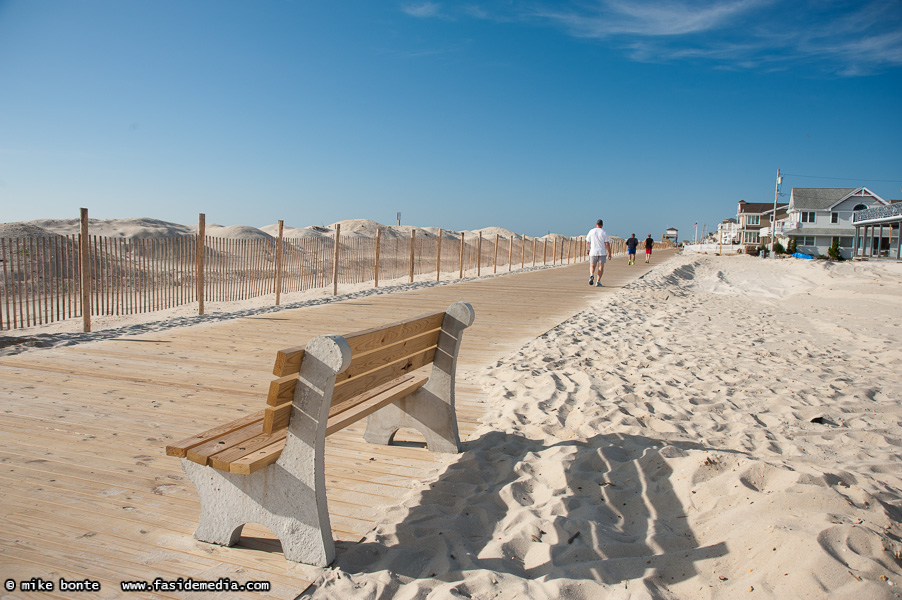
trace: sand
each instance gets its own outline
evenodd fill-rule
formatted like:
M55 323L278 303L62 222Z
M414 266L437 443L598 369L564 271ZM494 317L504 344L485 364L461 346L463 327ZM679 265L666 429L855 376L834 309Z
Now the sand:
M683 254L666 261L632 284L603 294L593 306L491 366L459 376L483 386L488 413L460 456L438 457L435 470L381 514L380 524L359 543L340 546L337 559L305 595L314 598L808 598L902 598L902 351L902 264L890 262L842 263ZM19 352L278 310L267 296L239 303L207 303L209 314L198 318L195 305L146 315L94 319L95 334L80 334L78 320L13 332L0 340L18 339L0 353ZM411 284L396 280L374 291L368 284L348 288L336 299L323 289L283 297L287 308L437 284L424 276ZM127 223L99 223L115 236L154 235L183 226L132 219ZM46 221L3 226L40 235L64 234L72 224ZM218 228L221 234L261 236L277 233L267 228ZM286 236L331 235L331 227L286 228ZM374 224L362 220L342 222L342 228L369 236ZM425 227L417 235L438 234Z
M382 523L359 544L344 548L307 595L326 598L897 598L902 584L902 388L898 374L902 368L902 264L772 260L744 257L677 256L629 286L600 298L597 304L484 371L465 375L483 384L491 412L463 454L438 466L434 476L384 512Z

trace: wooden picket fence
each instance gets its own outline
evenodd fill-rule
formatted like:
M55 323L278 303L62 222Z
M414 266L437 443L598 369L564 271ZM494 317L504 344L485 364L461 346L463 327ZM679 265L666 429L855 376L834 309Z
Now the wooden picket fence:
M382 282L401 279L409 281L433 274L436 280L511 271L541 265L565 264L586 261L584 237L550 241L517 236L509 237L455 234L453 239L441 234L434 237L390 237L380 234L375 238L341 236L339 228L333 237L281 238L243 240L193 235L156 239L129 239L80 234L24 238L0 238L0 330L26 328L81 317L86 331L90 331L90 316L141 314L196 303L200 314L204 313L204 302L232 302L273 294L278 305L282 294L332 286L334 294L340 285ZM614 247L615 256L626 252L619 240ZM87 231L86 211L82 231Z

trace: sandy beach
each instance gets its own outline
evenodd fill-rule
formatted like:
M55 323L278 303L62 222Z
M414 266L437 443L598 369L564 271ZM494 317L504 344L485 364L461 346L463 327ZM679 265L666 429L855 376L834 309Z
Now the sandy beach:
M345 544L303 598L424 598L902 598L902 385L897 374L902 370L902 264L890 262L843 263L682 254L656 265L643 277L622 288L607 290L587 309L489 367L459 373L460 380L483 387L487 412L480 429L465 442L463 455L439 458L434 471L379 515L378 525L357 544ZM324 289L286 296L280 309L268 297L211 306L208 314L198 318L190 306L142 315L98 318L94 334L79 333L76 319L8 333L0 353L11 354L169 329L345 299L455 283L423 277L413 283L393 280L377 290L365 285L346 289L335 299ZM140 222L130 232L178 229L172 224ZM229 236L257 235L234 226ZM354 230L369 236L368 224L360 222Z
M642 279L599 300L597 304L484 371L473 375L486 389L492 409L481 430L463 454L384 514L383 522L358 545L345 549L309 592L311 598L899 598L902 581L902 419L899 341L902 337L902 263L849 263L680 255L660 265Z

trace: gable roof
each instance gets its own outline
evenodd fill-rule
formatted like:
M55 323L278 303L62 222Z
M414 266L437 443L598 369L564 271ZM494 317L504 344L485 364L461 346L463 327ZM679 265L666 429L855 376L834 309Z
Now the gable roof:
M866 188L861 187L857 188L792 188L790 204L794 210L827 210L838 204L850 196L854 195L869 196L881 203L886 204L884 200Z
M772 202L756 203L750 203L743 201L739 201L739 213L758 213L773 212L774 205ZM789 206L786 203L777 203L777 209Z

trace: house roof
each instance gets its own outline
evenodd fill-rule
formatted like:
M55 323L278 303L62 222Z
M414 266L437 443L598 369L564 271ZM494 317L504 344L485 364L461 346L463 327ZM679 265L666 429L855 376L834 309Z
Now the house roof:
M792 236L853 236L856 228L852 227L836 228L805 228L787 231L777 235Z
M743 201L739 201L739 213L759 213L772 212L774 204L772 202L768 203L750 203ZM787 203L777 203L778 210L789 205Z
M854 193L858 196L857 192L862 192L883 204L887 204L887 202L866 188L861 187L857 188L793 188L791 202L793 210L828 210Z

